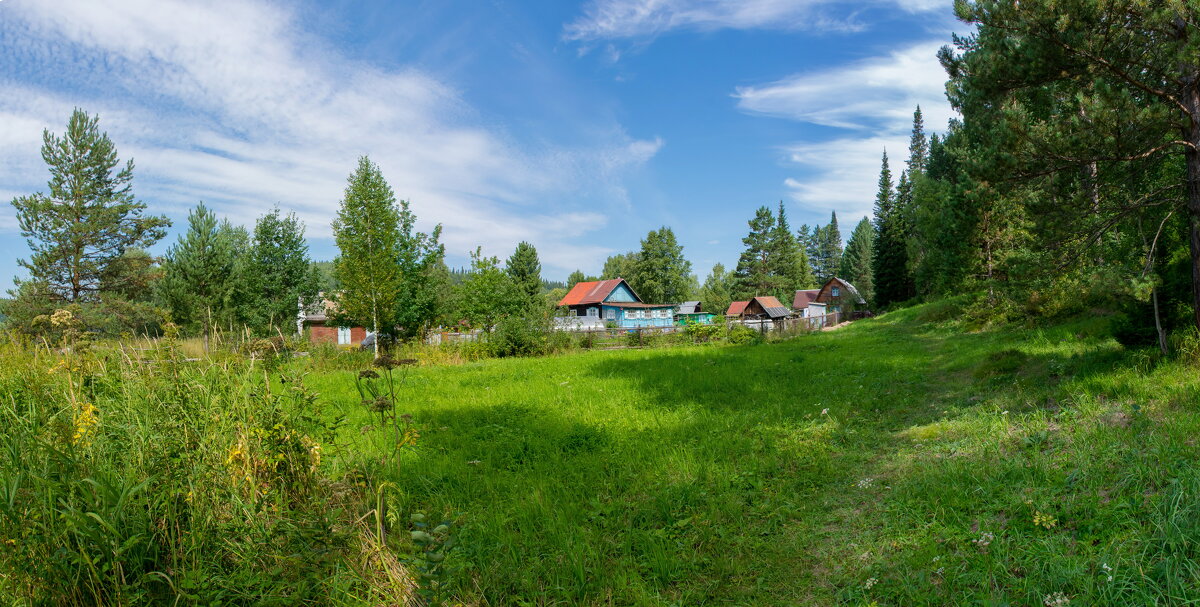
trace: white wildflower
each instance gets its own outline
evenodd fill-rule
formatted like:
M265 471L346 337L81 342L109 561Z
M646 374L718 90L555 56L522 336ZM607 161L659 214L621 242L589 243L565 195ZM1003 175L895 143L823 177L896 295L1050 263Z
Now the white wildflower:
M864 585L864 589L868 590L878 583L877 578L872 577L867 579Z
M829 408L825 408L821 410L821 415L828 415Z
M984 532L986 533L981 534L980 538L971 541L978 547L981 548L985 548L990 545L994 539L994 535L992 533L988 533Z
M1064 607L1070 604L1069 598L1063 592L1055 592L1054 594L1045 596L1043 603L1046 607Z
M860 480L856 483L856 486L861 489L867 489L873 487L873 479L869 478L865 478Z

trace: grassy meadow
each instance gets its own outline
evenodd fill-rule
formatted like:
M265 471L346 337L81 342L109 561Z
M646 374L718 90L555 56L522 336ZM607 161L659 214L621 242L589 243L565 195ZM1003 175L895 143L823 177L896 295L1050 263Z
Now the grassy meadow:
M1098 315L1051 327L969 331L956 322L954 305L943 301L777 343L579 352L549 357L399 367L388 373L357 353L255 362L228 352L193 363L172 343L134 352L112 344L69 355L2 346L0 392L0 591L15 604L232 604L702 605L953 605L1180 604L1200 602L1200 470L1196 465L1200 371L1186 361L1159 362L1146 352L1125 350L1108 335L1108 318Z

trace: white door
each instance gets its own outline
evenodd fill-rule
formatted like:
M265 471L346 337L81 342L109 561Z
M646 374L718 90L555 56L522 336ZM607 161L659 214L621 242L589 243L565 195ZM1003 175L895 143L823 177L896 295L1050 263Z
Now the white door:
M338 327L338 345L351 345L351 329L348 327Z

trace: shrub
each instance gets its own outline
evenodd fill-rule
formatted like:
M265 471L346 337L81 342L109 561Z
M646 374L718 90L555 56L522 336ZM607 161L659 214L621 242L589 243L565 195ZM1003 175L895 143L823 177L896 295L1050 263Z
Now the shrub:
M730 328L726 338L729 343L740 345L761 343L764 339L763 335L758 330L742 325L735 325Z
M499 357L520 356L535 356L547 353L550 330L542 315L534 313L508 315L499 321L488 339L492 354Z
M684 326L684 335L694 343L704 343L712 341L720 337L722 330L721 326L713 324L702 324L690 322Z

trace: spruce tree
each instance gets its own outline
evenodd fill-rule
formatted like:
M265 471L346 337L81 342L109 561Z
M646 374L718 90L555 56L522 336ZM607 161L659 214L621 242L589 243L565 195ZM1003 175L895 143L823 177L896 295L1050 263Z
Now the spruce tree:
M37 291L54 300L70 302L96 301L100 299L102 275L109 275L108 288L119 289L122 279L134 275L110 265L130 262L127 251L151 246L163 237L170 223L164 216L144 216L146 205L135 200L132 190L133 164L131 159L122 166L115 146L107 135L98 129L98 118L76 108L69 120L66 133L60 138L46 129L43 133L42 156L49 169L48 194L38 193L13 199L18 226L33 252L29 260L19 259L17 265L29 271L29 281L38 284Z
M796 236L791 230L782 200L779 205L771 240L771 256L770 265L773 273L778 276L777 285L772 294L784 301L790 302L796 290L809 288L815 281L807 253L801 246Z
M532 244L524 241L518 244L514 252L506 264L506 270L517 289L517 292L525 296L532 302L540 294L542 287L541 266L536 249Z
M864 217L856 226L846 246L841 261L839 271L839 277L848 281L856 287L863 298L871 302L874 296L874 282L872 272L872 266L875 232L870 220Z
M309 306L315 301L320 280L319 273L312 267L304 234L304 224L293 214L284 215L277 207L257 220L254 228L242 279L245 289L244 314L249 325L260 334L293 333L300 305Z
M893 187L891 173L886 152L883 156L874 216L876 235L874 243L873 266L873 278L875 293L875 307L884 308L894 303L907 300L911 296L908 292L906 245L900 225L899 214L896 204L897 195Z
M841 234L837 221L836 212L832 212L830 224L818 229L818 236L816 244L819 254L821 268L817 276L817 281L823 284L835 276L840 268L843 249Z
M398 262L400 255L399 214L394 193L377 166L363 155L348 180L339 211L332 225L334 237L340 253L335 259L333 273L340 289L331 299L336 302L337 316L344 324L368 326L376 335L374 350L376 358L380 355L380 336L394 334L395 320L393 313L400 293L402 276Z

